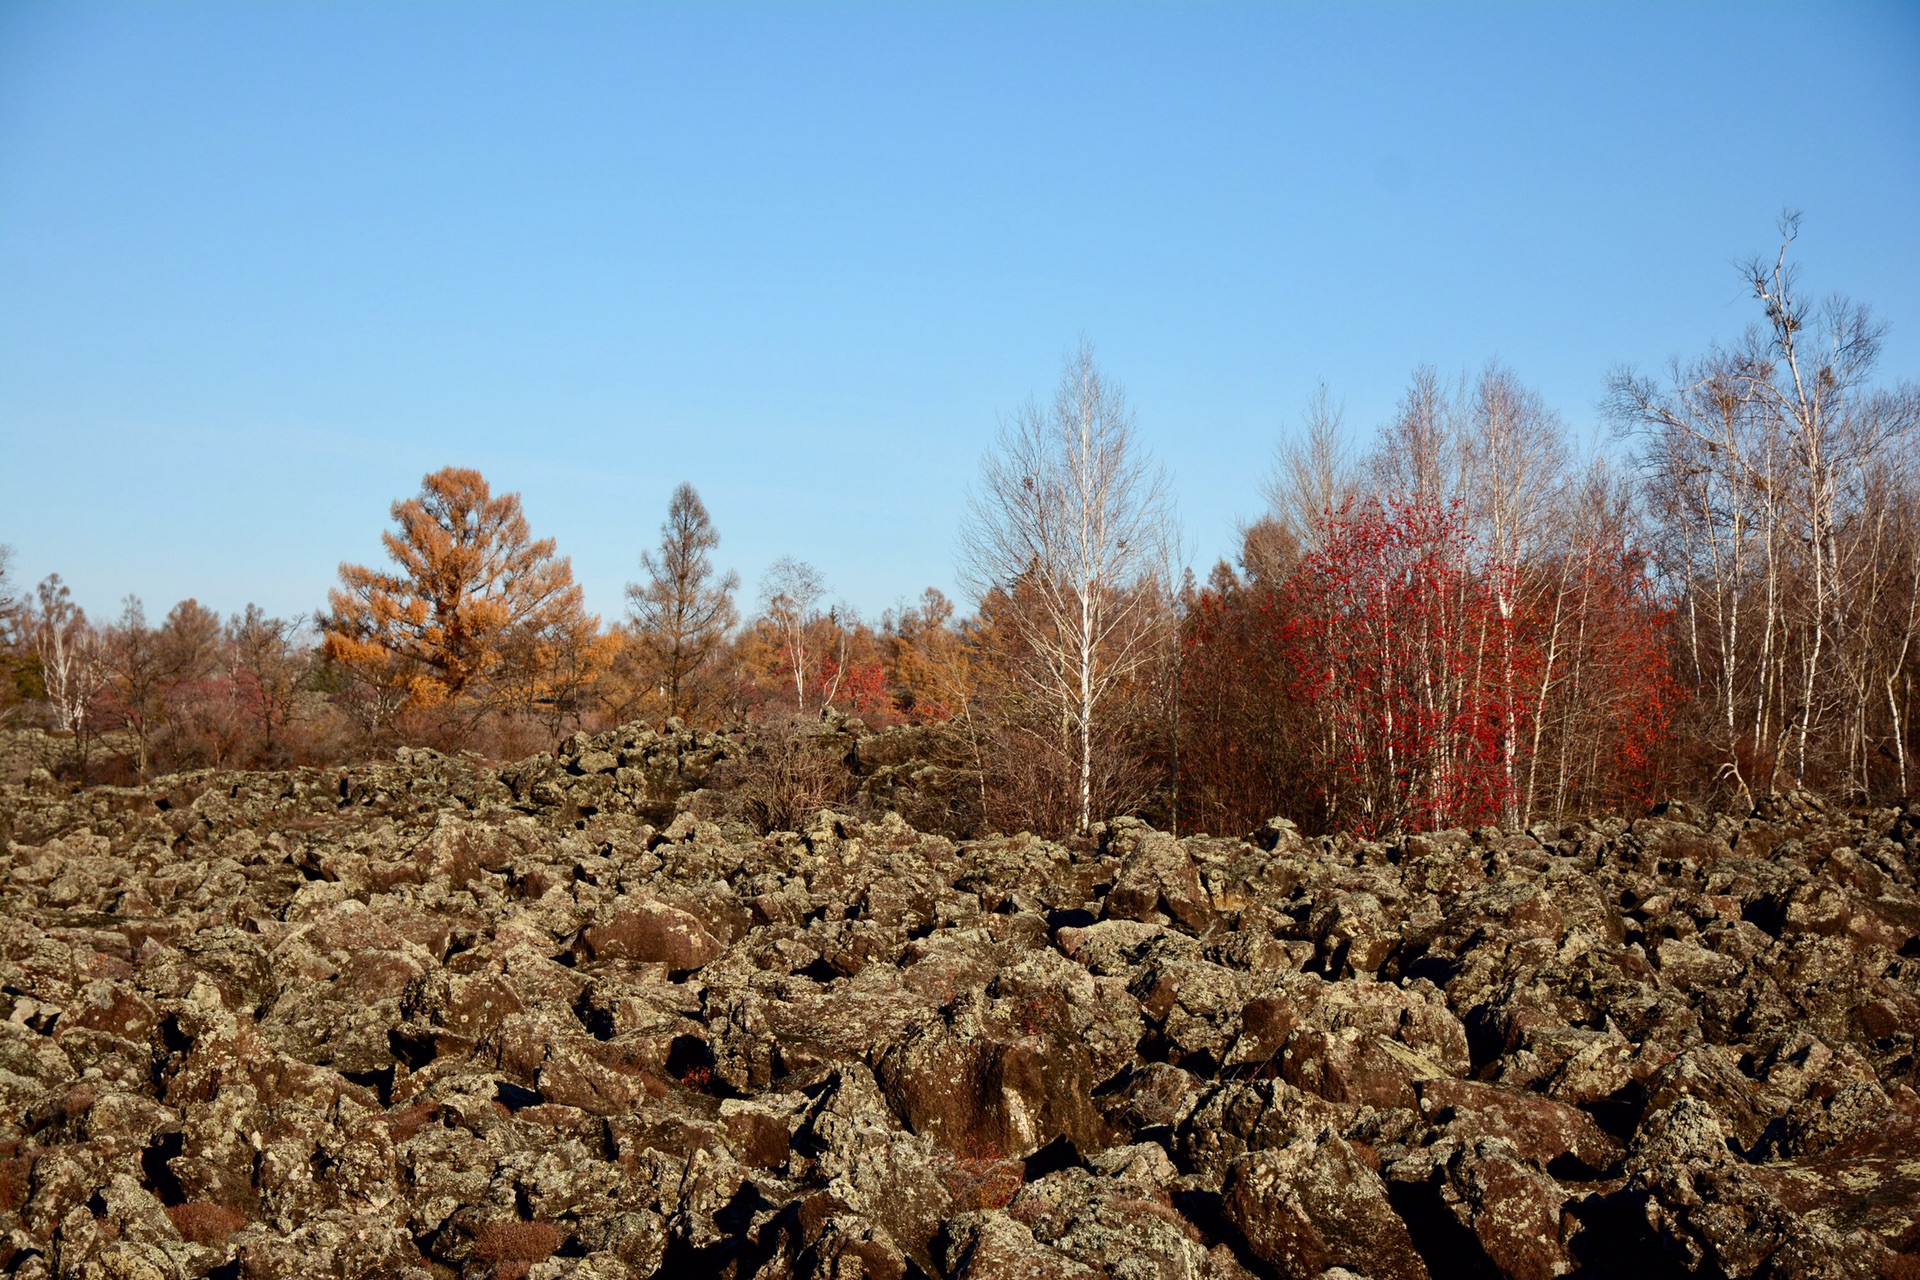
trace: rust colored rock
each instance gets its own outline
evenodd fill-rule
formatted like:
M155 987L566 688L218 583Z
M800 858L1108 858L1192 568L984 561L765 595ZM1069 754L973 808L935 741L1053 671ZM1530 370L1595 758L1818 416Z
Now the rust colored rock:
M754 1104L731 1101L722 1104L721 1116L729 1147L737 1153L742 1164L751 1168L778 1169L787 1163L790 1146L790 1125L786 1116Z
M605 923L586 928L580 938L592 959L664 963L670 970L687 971L701 968L719 956L725 949L693 915L662 903L646 901L629 901L618 908Z
M1360 1104L1383 1108L1417 1106L1416 1086L1423 1081L1444 1076L1441 1068L1415 1051L1386 1038L1349 1029L1329 1032L1302 1028L1291 1036L1281 1054L1280 1073L1289 1083L1333 1102Z
M1249 1252L1283 1280L1310 1280L1332 1267L1343 1267L1376 1280L1427 1280L1429 1271L1414 1247L1406 1225L1390 1206L1383 1183L1338 1135L1329 1130L1277 1150L1254 1152L1236 1159L1228 1169L1221 1196L1225 1216L1244 1239Z
M1504 1138L1542 1168L1564 1157L1572 1157L1588 1174L1597 1175L1611 1169L1624 1155L1624 1149L1585 1112L1542 1095L1465 1080L1438 1078L1418 1082L1419 1107L1428 1120L1476 1137Z
M928 1027L894 1047L882 1060L879 1074L894 1110L914 1133L927 1135L955 1154L971 1157L1024 1157L1061 1137L1088 1151L1107 1145L1107 1127L1092 1101L1093 1078L1085 1045L1064 1035L1023 1036L962 1021Z
M1442 1169L1442 1198L1461 1226L1471 1232L1491 1266L1502 1276L1518 1280L1552 1280L1575 1269L1563 1243L1563 1218L1569 1197L1556 1182L1519 1157L1517 1150L1505 1139L1483 1139L1458 1147Z

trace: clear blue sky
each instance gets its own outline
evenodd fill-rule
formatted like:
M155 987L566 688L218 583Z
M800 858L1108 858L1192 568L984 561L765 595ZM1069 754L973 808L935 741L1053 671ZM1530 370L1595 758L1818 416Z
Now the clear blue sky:
M1277 441L1324 378L1362 436L1387 415L1415 364L1458 370L1500 357L1586 431L1609 368L1695 352L1749 322L1732 259L1769 250L1782 206L1802 208L1805 279L1871 303L1890 324L1888 378L1920 375L1920 5L899 5L37 4L11 0L0 11L0 522L27 582L58 569L96 617L133 591L155 615L186 594L227 612L253 599L285 615L316 608L342 559L375 562L389 503L450 462L523 494L536 533L558 537L595 609L612 618L677 481L697 484L749 589L782 553L812 561L845 599L868 613L950 582L963 496L1000 415L1054 383L1062 355L1084 334L1131 396L1145 438L1171 470L1200 568L1230 549Z

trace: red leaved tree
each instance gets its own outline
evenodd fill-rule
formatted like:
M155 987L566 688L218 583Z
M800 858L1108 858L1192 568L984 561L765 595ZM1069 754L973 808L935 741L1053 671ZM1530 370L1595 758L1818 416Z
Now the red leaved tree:
M1528 643L1541 660L1533 685L1535 711L1525 773L1525 809L1559 819L1575 813L1642 809L1671 778L1667 771L1672 721L1682 693L1670 670L1672 611L1654 597L1647 574L1647 556L1624 538L1602 538L1577 544L1541 571L1552 583L1533 615L1525 619Z
M1476 561L1476 548L1459 507L1418 499L1388 499L1345 505L1331 520L1319 547L1303 559L1285 591L1282 635L1293 667L1293 696L1309 713L1312 768L1331 823L1365 834L1483 822L1506 812L1512 800L1506 737L1508 726L1525 726L1530 707L1510 705L1507 690L1528 687L1533 660Z

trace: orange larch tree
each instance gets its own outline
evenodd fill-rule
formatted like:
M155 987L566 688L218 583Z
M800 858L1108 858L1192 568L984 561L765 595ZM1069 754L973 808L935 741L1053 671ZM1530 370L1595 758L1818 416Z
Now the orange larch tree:
M598 637L598 620L587 615L567 557L556 557L553 539L532 540L518 494L494 495L478 471L451 467L425 476L419 496L395 503L390 510L398 529L382 535L394 571L341 564L341 587L329 592L330 616L325 619L325 651L330 658L381 689L402 693L406 705L429 707L460 699L487 701L491 684L519 687L510 669L517 658L552 663L554 643L578 648Z

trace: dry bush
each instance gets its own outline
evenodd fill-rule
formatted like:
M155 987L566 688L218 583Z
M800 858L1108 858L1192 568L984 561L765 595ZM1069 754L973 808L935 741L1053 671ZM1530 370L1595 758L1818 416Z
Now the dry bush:
M823 809L850 804L857 789L852 771L838 753L838 735L823 730L819 721L792 715L772 718L756 726L754 742L744 759L728 763L725 782L732 788L742 816L759 831L796 830L809 817Z
M943 1178L952 1200L951 1213L1001 1209L1009 1203L1024 1183L1023 1163L1016 1159L992 1156L963 1156L954 1158Z
M190 1202L167 1207L165 1211L181 1238L195 1244L216 1247L222 1244L246 1222L244 1216L233 1209L207 1202Z

